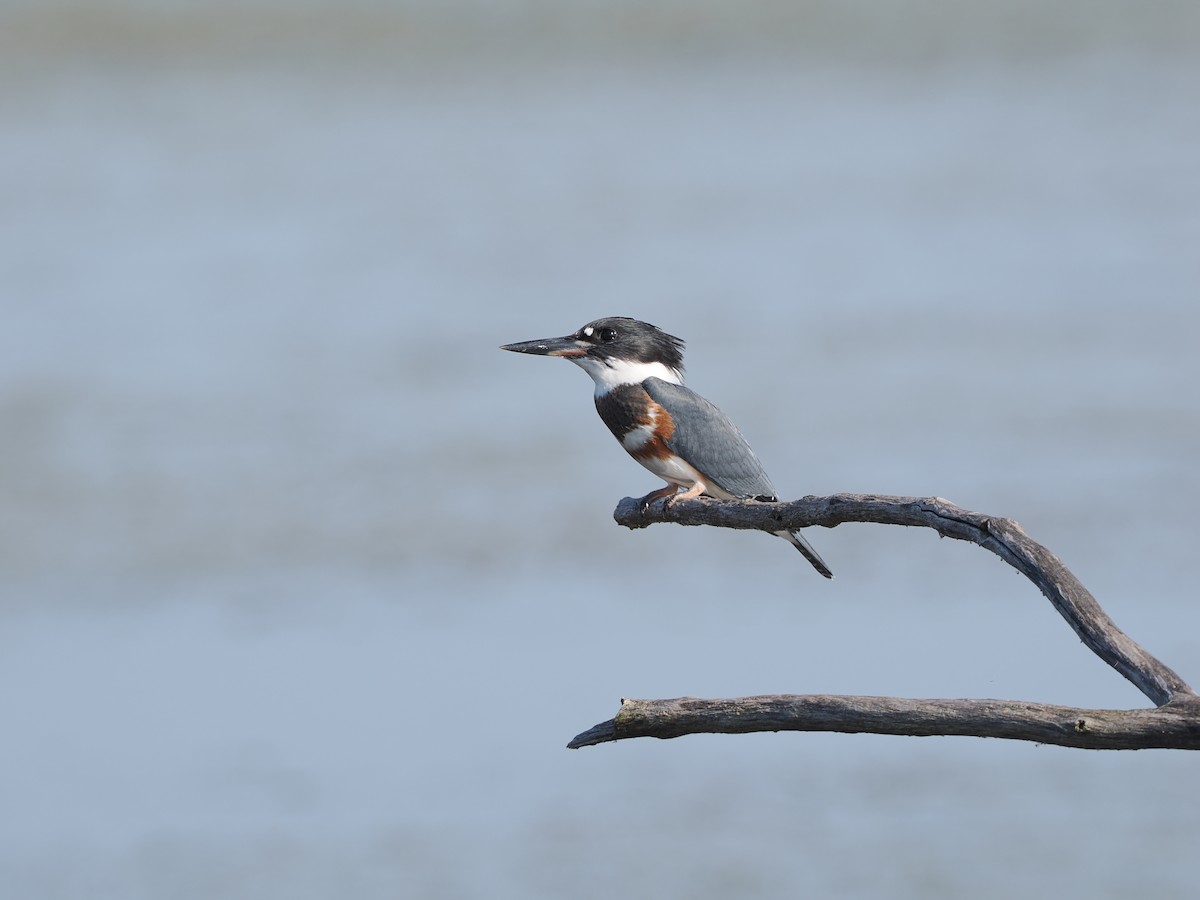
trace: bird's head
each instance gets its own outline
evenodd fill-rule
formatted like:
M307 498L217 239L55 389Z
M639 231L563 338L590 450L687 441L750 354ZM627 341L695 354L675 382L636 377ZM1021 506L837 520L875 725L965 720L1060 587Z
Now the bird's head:
M655 377L678 384L682 383L684 341L650 324L627 317L606 317L588 323L570 335L502 345L501 349L522 353L566 358L583 368L595 381L597 394L603 394L620 384L639 383L650 377Z

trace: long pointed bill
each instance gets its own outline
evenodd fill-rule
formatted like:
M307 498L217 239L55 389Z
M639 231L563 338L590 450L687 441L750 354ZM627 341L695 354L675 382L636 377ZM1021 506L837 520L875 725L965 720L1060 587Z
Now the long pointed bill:
M499 349L515 352L538 355L572 358L585 356L588 346L578 341L573 337L564 337L540 339L503 345Z

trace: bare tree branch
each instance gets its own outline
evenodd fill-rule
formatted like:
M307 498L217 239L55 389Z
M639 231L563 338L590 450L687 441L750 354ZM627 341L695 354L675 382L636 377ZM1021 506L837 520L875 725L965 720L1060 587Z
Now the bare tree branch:
M1200 750L1200 699L1181 677L1121 631L1074 575L1046 548L1029 538L1016 522L965 510L943 499L851 494L840 494L782 503L700 500L682 501L669 508L662 501L643 508L641 501L625 497L613 515L618 523L634 529L661 522L767 531L862 522L934 528L942 536L976 543L999 556L1035 583L1086 645L1133 684L1158 707L1134 710L1088 710L1017 701L983 700L919 700L879 697L777 695L729 699L623 700L619 715L577 736L568 746L575 748L642 735L667 738L693 733L736 733L789 730L918 735L968 735L1024 740L1093 749L1179 748Z
M884 697L815 695L771 695L730 699L622 700L619 715L575 737L567 747L577 748L634 737L672 738L693 733L743 733L767 731L813 731L924 736L958 735L1002 738L1088 749L1144 749L1151 748L1200 749L1200 699L1179 699L1160 707L1131 710L1090 710L1019 701L952 699L919 700Z

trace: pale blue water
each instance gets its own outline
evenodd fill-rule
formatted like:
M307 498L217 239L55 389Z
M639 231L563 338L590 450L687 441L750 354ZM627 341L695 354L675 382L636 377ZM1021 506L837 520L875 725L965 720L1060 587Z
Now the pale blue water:
M1002 697L1128 707L1146 701L1086 651L1035 590L985 552L923 533L861 525L808 535L839 577L825 584L786 546L756 535L666 527L628 533L610 521L617 500L655 487L596 420L587 377L564 363L500 354L499 343L566 332L601 314L638 315L688 339L690 383L738 420L786 496L854 490L937 495L1019 521L1077 572L1123 628L1194 683L1200 679L1200 618L1195 601L1200 279L1199 57L1116 30L1064 51L957 53L930 64L835 49L791 56L744 23L711 55L650 31L633 52L547 53L516 16L493 52L426 57L384 27L362 58L342 45L267 54L215 52L199 31L187 52L150 53L156 30L126 46L49 29L6 64L0 154L0 717L0 876L10 897L848 897L1189 896L1200 822L1195 759L1184 753L1093 754L999 742L820 735L707 736L566 751L570 737L615 713L619 697L720 696L782 691Z

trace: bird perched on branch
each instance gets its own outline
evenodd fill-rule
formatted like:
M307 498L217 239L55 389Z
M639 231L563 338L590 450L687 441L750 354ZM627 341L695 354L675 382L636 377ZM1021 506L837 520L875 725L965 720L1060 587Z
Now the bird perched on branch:
M643 497L643 507L665 498L668 507L681 500L705 496L721 499L751 499L776 503L776 490L741 432L719 408L683 385L683 341L647 323L624 317L607 317L590 322L571 335L502 345L501 350L565 358L584 369L595 382L595 404L600 417L629 454L668 485ZM798 532L783 530L774 533L794 545L822 576L833 578L831 570Z

